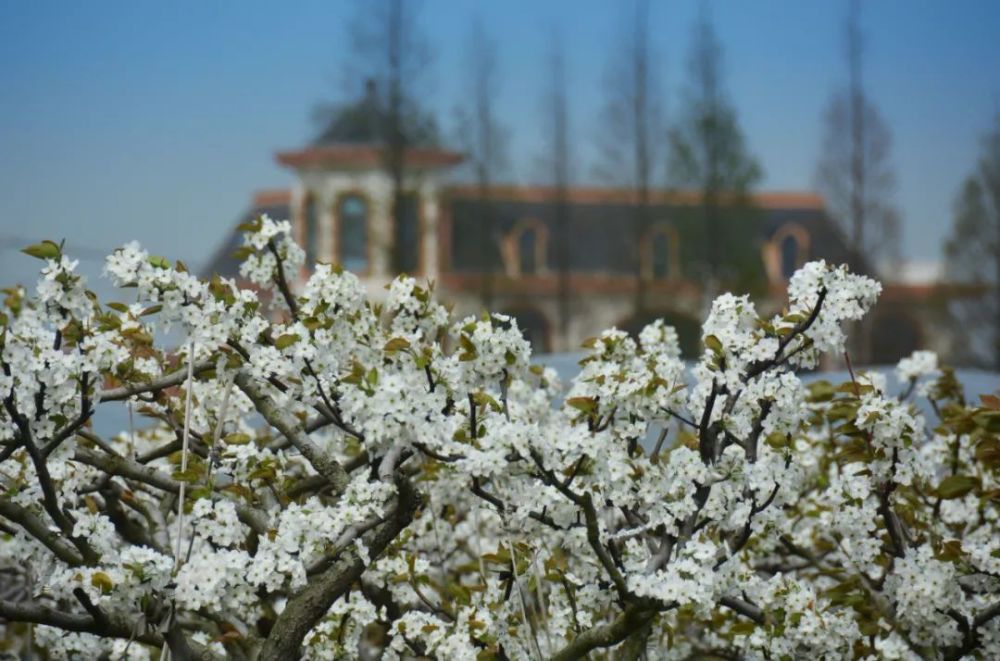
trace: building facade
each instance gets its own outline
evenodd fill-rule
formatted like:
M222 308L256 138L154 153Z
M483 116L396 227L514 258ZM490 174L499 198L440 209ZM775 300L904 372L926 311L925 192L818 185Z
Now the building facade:
M487 308L513 315L537 352L573 351L588 337L612 326L634 331L658 317L677 327L685 355L698 353L699 328L713 294L722 287L750 290L762 314L777 312L784 304L787 278L806 261L820 258L834 263L851 262L846 244L815 193L766 192L721 204L715 224L717 237L708 235L699 194L656 190L642 209L635 204L632 191L606 188L495 187L487 190L451 183L450 172L462 159L461 154L434 148L411 149L406 153L403 212L394 220L392 181L383 168L379 149L371 144L325 143L276 154L277 161L295 172L295 183L290 189L258 192L243 220L265 213L276 219L290 219L307 255L307 266L318 261L336 263L358 275L376 300L398 271L435 283L438 298L454 304L457 314L476 314ZM876 329L886 326L889 335L873 337L871 362L889 362L919 347L942 349L928 329L928 292L889 285L878 307ZM218 252L209 270L236 278L238 266L231 256L240 241L235 233ZM707 268L710 242L725 242L725 264L713 274Z

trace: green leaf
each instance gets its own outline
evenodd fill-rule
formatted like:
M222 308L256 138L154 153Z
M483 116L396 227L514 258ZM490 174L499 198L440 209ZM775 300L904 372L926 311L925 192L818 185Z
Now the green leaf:
M975 489L979 487L979 481L977 477L962 475L953 475L944 479L939 486L937 491L940 498L945 499L955 499L963 497Z
M234 445L244 445L249 443L252 440L249 434L239 432L235 432L225 435L224 440L227 444Z
M834 398L835 391L834 387L829 381L821 380L812 383L807 386L811 401L820 402L829 401Z
M977 413L973 416L973 421L980 427L991 433L1000 433L1000 410L984 410Z
M459 342L462 352L459 357L459 361L469 361L475 359L477 355L476 347L469 336L463 333L459 338Z
M202 471L194 467L189 467L184 471L177 470L172 473L173 479L188 483L192 483L196 482L200 479Z
M597 400L592 397L574 397L566 399L566 404L571 407L585 413L591 413L596 412L598 405Z
M149 264L157 268L164 269L170 269L170 262L166 257L160 256L150 255L147 260Z
M975 456L977 460L989 466L995 467L1000 465L1000 438L992 437L987 437L978 444L975 449Z
M232 253L232 257L236 260L241 262L247 259L250 255L254 254L254 249L250 246L242 246L236 250Z
M260 230L262 226L262 218L258 216L251 221L245 222L238 225L237 228L238 231L247 232L256 232Z
M963 555L963 551L960 540L952 539L942 543L940 551L935 556L938 560L947 561L955 561L960 559Z
M279 350L283 350L299 341L302 338L297 334L284 334L275 339L275 345Z
M715 335L709 335L704 338L704 343L706 347L710 349L713 353L718 354L723 353L723 347L721 342Z
M108 574L100 571L93 573L90 581L92 586L96 587L100 590L102 594L108 594L114 588L114 583Z
M397 337L389 340L384 346L383 350L387 353L393 353L406 350L410 348L410 344L409 341L401 337Z
M40 243L29 246L21 250L21 252L28 255L36 258L45 260L49 259L58 260L61 255L61 249L59 245L49 240L45 240Z

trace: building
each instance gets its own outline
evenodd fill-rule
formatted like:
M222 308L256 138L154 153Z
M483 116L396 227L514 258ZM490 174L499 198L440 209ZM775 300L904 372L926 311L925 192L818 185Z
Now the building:
M513 315L538 352L575 350L587 338L612 325L632 331L659 316L678 329L685 355L698 353L699 329L714 291L705 268L709 241L727 241L727 268L731 281L752 289L762 314L777 312L784 305L786 279L805 261L822 258L834 263L851 262L846 244L815 193L767 192L722 206L718 222L720 237L707 236L699 196L695 193L654 191L644 213L638 214L631 190L574 187L563 192L543 187L495 187L485 196L478 188L451 183L450 172L463 158L457 153L433 147L410 148L405 155L404 208L398 223L393 221L391 180L382 167L381 152L371 141L338 141L336 134L305 148L276 154L278 162L294 171L297 180L290 189L258 192L242 221L263 214L292 221L310 264L319 261L337 263L360 276L376 299L398 270L435 283L438 297L455 305L457 314L475 314L486 308ZM875 315L872 362L891 362L919 347L944 348L925 330L932 327L933 289L905 284L887 287ZM235 278L238 266L231 256L241 240L235 232L217 254L209 270ZM559 232L559 218L565 218L566 233Z

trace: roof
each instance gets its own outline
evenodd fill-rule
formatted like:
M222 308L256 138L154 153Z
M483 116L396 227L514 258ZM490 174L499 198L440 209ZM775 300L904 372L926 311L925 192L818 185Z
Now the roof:
M372 145L382 144L392 132L389 112L386 101L381 99L374 79L367 79L362 96L355 100L320 109L319 116L326 116L325 126L312 142L313 146L337 144ZM425 147L440 145L440 137L434 115L425 111L415 99L404 98L399 111L397 128L402 132L406 144Z
M276 160L283 165L295 168L377 168L382 162L382 151L378 146L367 144L352 144L340 143L309 146L301 150L281 151L276 154ZM460 163L465 157L460 153L440 148L426 147L414 147L406 150L405 159L406 166L421 168L448 167Z
M824 200L818 193L806 191L773 191L753 194L748 197L754 207L770 209L824 209ZM569 187L565 191L566 200L571 203L584 204L606 203L633 204L636 200L636 192L630 188L586 187ZM559 190L553 187L535 186L494 186L489 189L488 199L495 200L527 202L555 202L558 198ZM678 206L700 205L703 195L698 191L661 190L650 190L649 197L651 204ZM458 185L449 187L446 192L449 197L460 198L482 199L480 189L473 185ZM733 195L729 201L737 201ZM723 197L724 204L728 201Z
M356 101L328 109L329 117L323 129L312 143L314 145L337 144L373 144L378 142L382 119L373 81L367 81L364 95Z
M291 219L291 192L287 190L267 190L258 192L254 195L253 204L239 219L231 228L220 246L210 260L201 275L207 278L214 274L229 278L235 278L239 276L239 268L240 262L233 256L237 249L243 245L242 234L235 228L240 224L251 221L261 215L265 214L276 220Z

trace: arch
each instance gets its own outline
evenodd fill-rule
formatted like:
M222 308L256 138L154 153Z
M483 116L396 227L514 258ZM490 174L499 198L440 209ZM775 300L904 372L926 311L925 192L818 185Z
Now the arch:
M810 257L811 237L808 231L801 225L797 223L786 223L778 228L763 248L765 268L770 280L775 283L785 283Z
M300 239L305 252L305 266L310 269L315 265L319 252L319 206L315 194L307 192L302 202L300 220Z
M699 357L701 349L701 325L697 320L683 313L669 310L655 312L649 311L633 315L622 320L616 326L637 340L644 327L658 319L662 319L664 323L675 328L677 332L681 351L681 357L686 360L695 360Z
M519 306L505 311L502 313L515 319L523 337L531 344L533 354L547 353L551 351L551 327L545 314L536 308L528 306Z
M367 273L370 266L369 243L369 204L366 196L355 191L339 195L335 207L337 261L344 269L357 273Z
M511 277L528 276L544 274L547 270L548 240L548 228L537 219L529 218L519 221L503 240L503 251L506 271Z
M675 279L680 275L679 247L679 238L675 228L665 223L659 223L648 229L641 243L640 258L640 268L644 279L661 281Z

